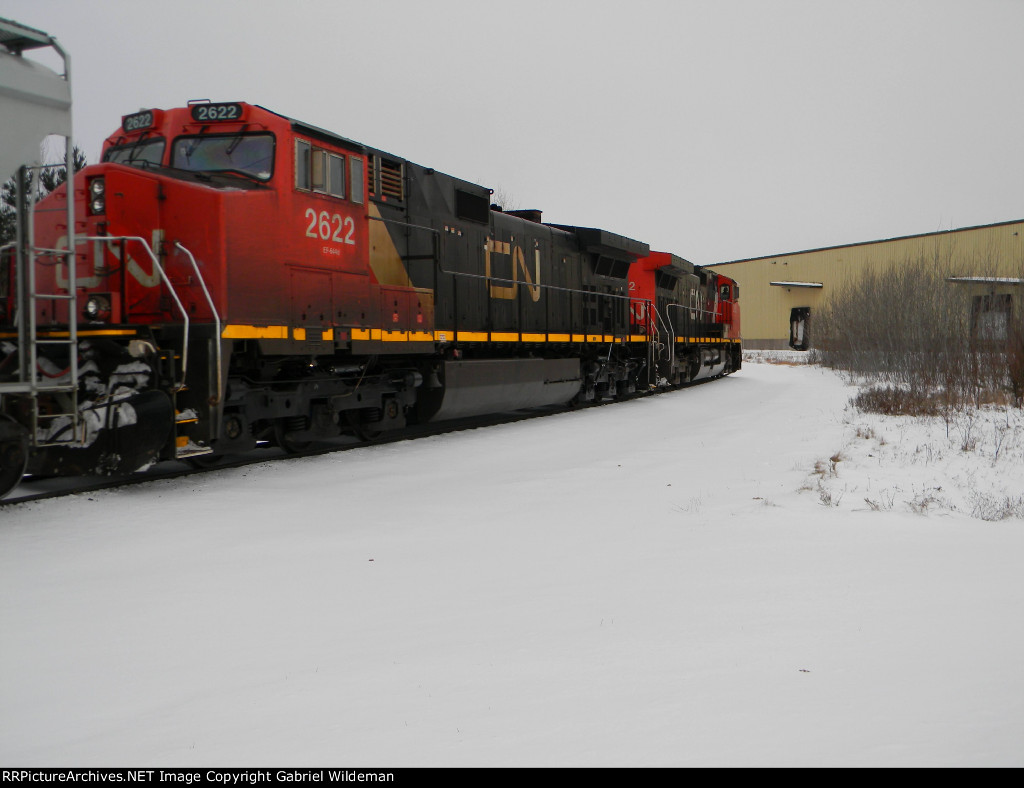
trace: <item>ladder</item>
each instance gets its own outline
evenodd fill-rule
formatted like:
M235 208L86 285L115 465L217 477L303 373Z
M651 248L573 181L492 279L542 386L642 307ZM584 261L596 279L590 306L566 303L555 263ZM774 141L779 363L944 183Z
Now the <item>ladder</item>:
M65 250L44 249L35 246L33 216L35 199L31 192L35 174L44 168L22 166L18 171L16 185L16 239L14 244L16 296L16 344L19 364L15 380L0 382L0 395L26 396L30 402L30 445L35 448L84 442L85 435L78 407L79 380L77 323L78 305L76 287L69 287L67 292L45 292L38 289L36 272L40 256L57 256L66 259L70 283L75 281L75 247ZM37 307L42 302L64 303L68 313L67 329L40 330ZM40 352L43 347L67 356L69 366L62 371L41 368L41 357L53 355ZM64 395L45 399L60 403L56 410L42 410L43 395ZM73 226L73 200L68 199L69 226ZM73 179L73 166L69 171Z

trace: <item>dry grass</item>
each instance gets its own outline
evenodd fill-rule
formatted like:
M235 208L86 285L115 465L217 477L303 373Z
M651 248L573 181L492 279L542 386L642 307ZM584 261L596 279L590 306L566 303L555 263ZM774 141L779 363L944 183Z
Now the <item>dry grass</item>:
M862 390L850 400L852 405L864 412L888 415L937 416L941 411L941 403L936 397L929 394L902 390L892 386L875 386Z

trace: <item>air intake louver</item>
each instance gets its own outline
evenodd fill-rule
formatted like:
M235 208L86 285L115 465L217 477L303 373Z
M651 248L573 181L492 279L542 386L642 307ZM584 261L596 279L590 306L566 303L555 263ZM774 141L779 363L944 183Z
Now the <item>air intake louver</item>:
M382 159L380 162L380 182L381 188L380 192L383 197L400 201L404 199L404 194L402 172L402 166L400 162L387 161Z

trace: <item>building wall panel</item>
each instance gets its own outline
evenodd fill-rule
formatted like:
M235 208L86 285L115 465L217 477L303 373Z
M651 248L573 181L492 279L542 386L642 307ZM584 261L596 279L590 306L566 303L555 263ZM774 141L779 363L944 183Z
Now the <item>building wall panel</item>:
M708 266L735 279L740 286L744 346L748 348L788 348L790 312L793 307L810 307L812 317L825 300L870 267L886 268L921 259L951 262L957 276L1024 278L1024 219L996 224L734 261ZM821 283L821 288L775 285L771 283Z

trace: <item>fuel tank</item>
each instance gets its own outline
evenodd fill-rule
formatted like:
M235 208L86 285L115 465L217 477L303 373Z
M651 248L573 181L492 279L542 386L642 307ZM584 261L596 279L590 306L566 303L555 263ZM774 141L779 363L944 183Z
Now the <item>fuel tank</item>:
M530 359L451 360L443 362L438 371L438 380L419 394L418 411L419 421L437 421L568 403L580 390L582 383L579 359Z

